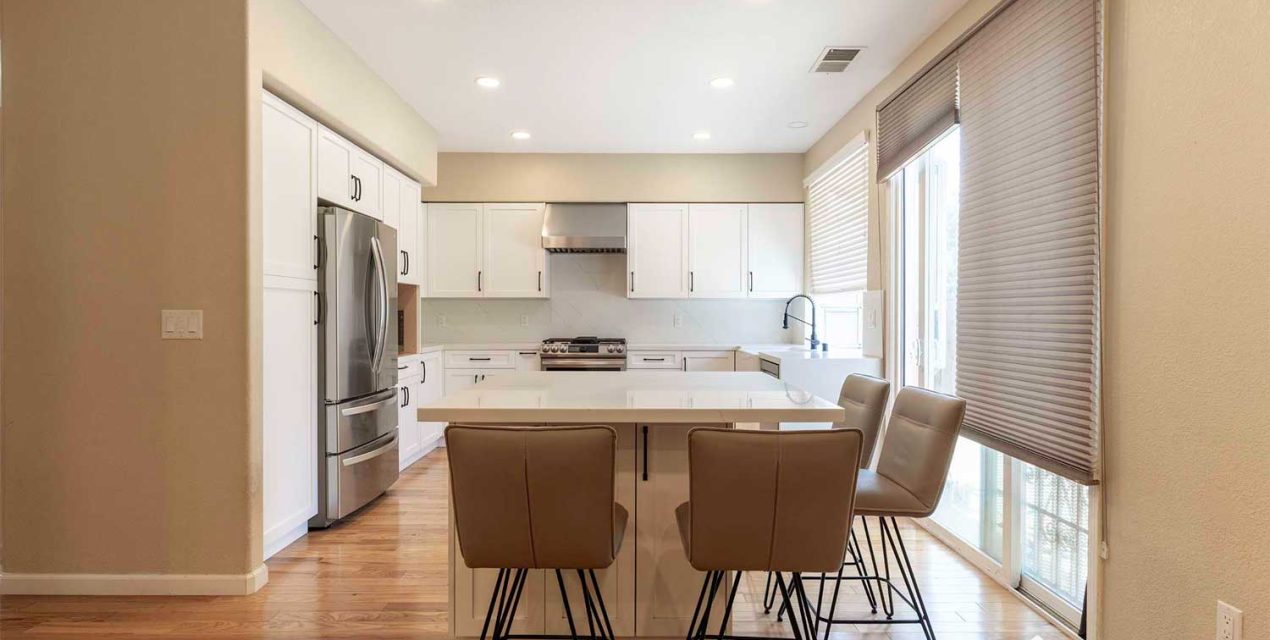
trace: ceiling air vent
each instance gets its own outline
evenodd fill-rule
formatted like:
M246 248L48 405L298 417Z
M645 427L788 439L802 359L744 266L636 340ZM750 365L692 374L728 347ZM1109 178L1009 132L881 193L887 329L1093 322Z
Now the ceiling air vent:
M855 59L862 49L855 47L826 47L811 68L812 73L839 73L845 70L850 63Z

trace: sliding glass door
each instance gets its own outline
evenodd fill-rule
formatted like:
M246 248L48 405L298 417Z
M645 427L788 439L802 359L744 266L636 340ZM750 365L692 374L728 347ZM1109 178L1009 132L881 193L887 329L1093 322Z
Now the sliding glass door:
M963 437L958 444L939 508L926 524L933 532L999 580L1024 591L1071 624L1078 624L1087 574L1089 513L1088 490L1053 474L1011 458ZM896 174L886 184L895 225L895 281L899 289L896 328L899 363L894 372L900 384L918 386L950 394L956 394L957 301L960 152L960 131L955 127Z

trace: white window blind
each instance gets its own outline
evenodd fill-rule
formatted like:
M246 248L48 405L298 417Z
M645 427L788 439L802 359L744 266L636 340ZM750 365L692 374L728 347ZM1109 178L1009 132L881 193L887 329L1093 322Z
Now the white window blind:
M958 80L958 61L955 50L880 106L877 111L877 125L878 173L880 179L888 178L940 137L958 122L957 84Z
M867 142L861 136L807 182L808 198L810 249L811 291L818 294L840 293L867 289L868 237L869 159Z
M1082 484L1098 482L1100 411L1100 213L1099 209L1100 77L1100 26L1097 0L1016 0L960 47L961 186L958 297L957 394L968 401L963 433L984 444Z

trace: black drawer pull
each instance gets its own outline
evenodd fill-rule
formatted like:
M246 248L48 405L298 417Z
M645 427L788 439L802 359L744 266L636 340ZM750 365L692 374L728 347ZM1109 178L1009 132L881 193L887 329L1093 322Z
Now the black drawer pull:
M650 451L649 448L649 440L648 435L649 429L647 425L643 425L642 430L643 446L644 452L642 468L642 480L646 482L648 479L648 463Z

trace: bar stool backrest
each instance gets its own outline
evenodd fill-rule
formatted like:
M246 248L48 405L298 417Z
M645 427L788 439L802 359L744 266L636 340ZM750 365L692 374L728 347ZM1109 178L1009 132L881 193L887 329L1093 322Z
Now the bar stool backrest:
M690 522L688 561L698 570L755 570L821 572L838 571L844 554L853 510L862 439L861 431L851 429L793 432L761 432L699 427L689 432Z
M451 426L446 431L456 532L465 564L472 568L599 569L614 562L614 504L616 431L606 426L554 427Z
M867 467L871 461L879 438L889 395L890 381L862 374L851 374L846 377L837 403L847 412L844 420L833 424L834 428L852 428L860 430L863 435L863 443L861 455L861 467Z
M939 503L964 417L966 403L963 399L916 387L904 387L897 395L888 425L876 469L878 474L896 483L913 495L926 507L927 511L913 517L925 517L933 514Z

